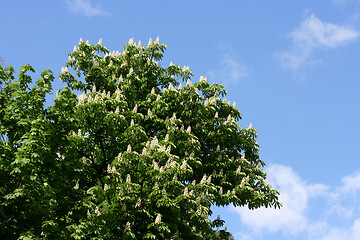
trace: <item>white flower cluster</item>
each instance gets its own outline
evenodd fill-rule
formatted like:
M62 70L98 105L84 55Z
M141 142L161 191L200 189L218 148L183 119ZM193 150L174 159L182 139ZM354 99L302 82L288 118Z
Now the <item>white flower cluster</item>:
M249 176L245 177L244 177L241 182L240 186L242 187L245 186L245 182L246 184L249 180Z
M131 226L129 222L127 222L125 228L125 230L123 231L128 232L126 231L131 231Z
M198 81L203 82L207 82L207 78L203 76L200 76L200 80Z
M155 221L155 224L161 224L162 223L161 218L161 214L157 214Z
M64 68L63 66L61 69L61 73L65 73L68 72L68 68L66 67Z
M107 167L107 172L108 174L112 174L116 173L116 167L115 166L111 167L109 164Z

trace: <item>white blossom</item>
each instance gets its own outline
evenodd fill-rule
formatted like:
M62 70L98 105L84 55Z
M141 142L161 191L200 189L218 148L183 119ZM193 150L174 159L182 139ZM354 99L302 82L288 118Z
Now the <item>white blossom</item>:
M170 145L166 148L165 152L169 154L170 154L171 150L171 145Z
M141 40L139 40L138 45L138 47L141 47Z
M135 208L139 208L141 205L141 198L138 198L138 199L135 205Z
M216 112L214 118L218 118L218 112Z
M205 107L206 106L209 104L209 100L207 98L204 103Z
M126 232L131 230L131 226L129 222L127 222L125 228L124 232L125 231Z
M93 85L92 90L92 92L96 92L96 85Z
M207 177L205 173L201 181L200 180L200 184L205 184L207 180Z
M220 145L217 145L216 151L219 152L220 152Z
M132 148L130 144L127 146L127 152L131 152L132 150Z
M149 37L148 46L152 45L152 39L150 38Z
M102 215L101 214L97 206L96 206L95 210L95 214L98 216Z
M104 191L107 191L108 189L108 185L106 183L104 186Z
M152 147L152 148L158 145L158 140L156 136L155 136L151 142L150 147Z
M171 168L175 168L177 165L175 161L172 161L172 158L169 159L171 159L170 164L169 168L170 167Z
M207 180L207 184L210 184L212 179L210 175Z
M149 107L147 114L148 116L152 116L152 113Z
M192 86L192 83L189 78L187 81L187 86Z
M166 151L166 147L167 146L161 145L158 150L158 151L162 152L161 151L165 152Z
M185 170L187 166L187 165L186 161L183 161L180 167L181 170Z
M142 151L142 155L148 155L148 152L146 147L144 147Z
M134 39L132 38L130 38L128 44L133 44L134 43Z
M159 36L157 36L155 43L158 44L159 42Z
M243 187L244 186L246 181L246 177L244 177L241 182L240 186Z
M188 187L185 187L183 194L184 196L188 196Z
M165 136L165 137L164 141L167 142L169 141L169 135L168 132Z
M79 189L79 185L78 180L75 185L75 189Z
M136 103L133 109L133 112L136 113L137 113L137 109L138 107Z
M122 160L122 153L119 153L118 156L118 162L121 162Z
M227 118L227 122L231 122L232 118L231 114L229 114Z
M162 223L161 220L161 214L157 214L155 221L155 224L161 224Z
M159 167L157 162L153 160L152 164L153 164L155 170L159 170Z
M119 114L119 107L118 105L115 111L115 114Z
M127 174L126 182L129 183L131 182L131 178L129 174Z
M189 135L191 132L191 126L189 126L186 131Z
M78 105L84 104L85 96L85 92L84 92L79 96L78 101Z
M248 129L251 129L252 127L252 123L250 123L248 127Z

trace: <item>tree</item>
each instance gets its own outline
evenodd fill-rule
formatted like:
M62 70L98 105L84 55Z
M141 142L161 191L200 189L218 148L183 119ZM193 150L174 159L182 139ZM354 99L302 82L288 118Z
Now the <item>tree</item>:
M68 85L59 90L52 106L45 107L46 94L52 94L53 73L49 70L44 70L34 84L27 72L35 70L28 64L21 68L17 81L14 76L14 68L0 66L1 91L0 96L0 133L2 138L0 148L0 237L4 239L229 239L230 233L223 229L224 221L218 218L214 221L209 220L212 205L223 206L231 204L235 206L246 206L252 209L263 207L280 207L277 190L272 189L266 182L266 174L262 168L265 164L259 157L256 131L251 126L242 129L237 122L242 118L239 110L225 98L226 92L221 84L211 84L203 77L193 85L190 80L192 74L188 67L173 65L163 68L159 63L167 46L151 39L145 48L131 39L122 53L109 51L101 42L92 45L81 40L71 54L59 78Z

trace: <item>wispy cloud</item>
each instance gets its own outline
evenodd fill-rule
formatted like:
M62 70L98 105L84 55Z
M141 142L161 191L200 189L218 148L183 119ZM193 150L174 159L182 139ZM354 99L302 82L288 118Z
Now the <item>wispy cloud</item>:
M360 172L343 177L341 187L333 187L322 184L316 184L308 183L302 179L291 167L280 165L273 165L267 168L270 183L276 188L280 189L281 194L279 198L283 204L283 208L279 210L262 208L252 211L245 208L232 208L232 210L239 214L242 224L246 225L252 230L251 234L247 233L247 239L260 239L270 233L279 233L290 238L293 237L303 237L303 239L320 240L356 240L360 239L360 219L355 216L360 214L358 207L353 207L359 205L359 200L356 196L360 191L360 186L358 183L360 179ZM316 200L321 200L322 210L316 209L312 203Z
M98 6L94 7L90 1L91 0L66 0L66 2L71 11L76 14L83 14L90 17L95 16L108 16L111 14L110 13L102 9L101 6Z
M276 56L283 67L295 70L301 66L307 64L313 64L315 61L311 59L313 52L319 49L331 49L343 46L357 39L359 35L358 31L348 26L324 22L317 18L314 14L309 14L299 26L289 33L286 36L292 39L292 45L290 49L277 53Z
M238 83L241 79L248 76L249 72L248 67L239 60L237 55L233 53L231 53L231 48L222 46L220 49L221 49L222 53L221 59L219 61L219 67L216 69L207 72L207 74L211 80L225 84L234 84Z

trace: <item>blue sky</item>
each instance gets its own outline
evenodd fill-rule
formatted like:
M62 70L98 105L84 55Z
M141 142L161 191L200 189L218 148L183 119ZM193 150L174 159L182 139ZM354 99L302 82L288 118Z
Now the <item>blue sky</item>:
M360 240L360 115L359 111L360 93L360 0L246 1L187 1L173 1L63 0L53 1L41 0L29 1L21 0L9 1L1 0L1 19L0 56L5 58L5 65L12 65L18 70L21 65L28 63L34 66L39 77L41 70L49 68L58 76L67 59L67 55L81 38L95 44L102 37L103 44L112 50L121 50L131 37L146 44L150 37L154 39L159 35L161 43L167 44L168 49L162 63L167 66L171 61L181 66L187 65L194 74L193 83L203 74L210 81L224 84L228 92L227 100L236 102L243 116L240 126L247 127L251 121L259 136L261 159L266 162L270 184L282 191L280 198L284 206L281 210L265 209L250 211L245 208L228 207L223 209L215 209L214 218L219 214L225 219L228 229L240 240L267 239ZM53 87L57 89L63 86L58 80Z

